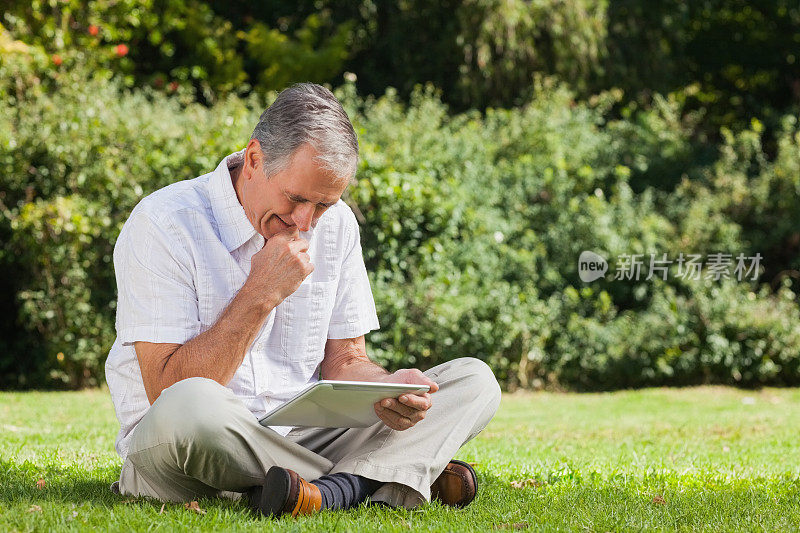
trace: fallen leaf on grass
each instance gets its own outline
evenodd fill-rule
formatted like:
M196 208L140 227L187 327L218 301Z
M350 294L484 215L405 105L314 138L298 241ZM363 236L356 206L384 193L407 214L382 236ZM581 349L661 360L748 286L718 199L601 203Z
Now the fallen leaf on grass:
M530 486L535 487L539 487L543 485L543 483L537 480L532 478L527 478L529 479L512 481L510 482L511 487L517 489L521 489Z
M665 505L666 503L665 499L661 495L657 495L653 497L652 502L652 503L660 505Z
M190 510L202 515L206 514L206 511L199 507L199 505L197 501L192 501L188 503L184 503L185 509Z
M163 514L165 509L165 504L162 504L161 508L159 512L159 514ZM195 503L197 502L192 502Z
M43 479L39 479L36 483L37 490L38 489L44 489L46 486L46 481Z
M42 512L42 508L40 506L36 505L32 505L28 510L27 512L29 513L36 512Z
M495 529L515 529L513 530L525 529L529 527L529 524L526 522L519 522L515 523L504 523L495 525Z

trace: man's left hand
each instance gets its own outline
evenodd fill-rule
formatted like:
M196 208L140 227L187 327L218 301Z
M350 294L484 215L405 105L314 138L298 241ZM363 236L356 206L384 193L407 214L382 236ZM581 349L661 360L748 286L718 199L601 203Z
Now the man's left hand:
M375 411L379 418L390 428L400 431L411 428L425 417L427 410L432 406L431 394L439 390L438 385L419 370L415 369L402 369L384 377L381 381L389 383L400 383L429 385L429 392L423 393L405 393L396 398L388 398L374 404Z

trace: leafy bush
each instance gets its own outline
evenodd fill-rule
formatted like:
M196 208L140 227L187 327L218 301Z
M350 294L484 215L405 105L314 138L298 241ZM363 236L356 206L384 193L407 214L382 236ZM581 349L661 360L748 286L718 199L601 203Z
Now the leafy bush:
M619 131L637 126L605 122L604 115L617 96L603 94L592 104L576 104L567 90L543 81L523 109L451 116L431 92L416 92L407 108L391 95L363 106L359 124L371 143L365 145L360 184L352 193L364 218L365 253L377 280L376 288L384 329L369 336L374 352L394 365L413 363L434 364L466 353L489 361L506 384L594 389L670 384L727 383L752 386L768 383L798 383L797 364L799 353L796 297L787 289L775 298L764 291L755 293L748 283L723 287L717 282L689 284L672 278L666 283L598 281L580 289L576 261L581 250L593 250L609 258L623 254L685 251L689 253L750 252L741 239L742 227L722 212L709 219L720 200L706 196L685 198L683 218L674 218L675 206L663 210L652 191L634 195L629 184L631 170L616 163L623 154L635 151L657 158L666 133L651 124L652 136L637 135L635 146L619 143Z
M115 285L111 255L118 232L135 204L146 194L176 180L194 177L214 168L220 156L237 149L237 140L247 139L261 106L236 99L224 100L212 109L196 104L185 105L154 91L123 92L120 84L78 68L51 75L36 70L40 65L21 52L0 58L0 79L10 80L7 91L25 93L25 106L12 96L0 99L0 172L2 176L0 234L6 236L0 256L7 278L2 285L4 310L8 318L0 328L5 356L0 358L0 384L7 386L42 384L76 387L101 382L103 361L113 341ZM40 90L43 84L52 84L52 91Z
M761 143L765 134L763 125L757 120L752 121L752 127L737 133L722 129L724 141L721 147L719 160L701 173L698 181L685 181L670 200L670 215L680 227L685 239L696 243L702 235L720 249L733 249L734 244L749 255L760 253L765 257L763 279L777 289L784 277L797 281L800 264L800 130L796 116L785 116L780 129L776 133L776 153L771 157ZM707 250L711 247L707 244L700 247Z
M337 89L359 132L363 152L357 182L346 197L361 221L363 247L383 328L367 337L371 355L391 368L409 365L426 367L458 357L473 356L487 361L507 386L597 389L692 383L799 384L800 324L797 298L788 277L775 295L751 282L615 281L608 276L589 285L579 281L577 259L582 250L592 250L610 259L611 273L620 254L751 252L766 244L771 255L791 240L796 227L798 149L797 123L788 117L774 160L761 148L757 128L731 135L713 164L695 169L696 181L685 180L674 190L634 189L632 180L646 175L647 169L623 163L683 158L689 127L671 119L672 103L629 119L608 120L621 95L611 91L579 103L565 86L545 78L536 80L529 99L519 108L452 114L433 88L417 88L407 105L392 91L379 98L360 99L352 82ZM0 55L0 212L1 262L7 275L0 283L3 310L10 319L0 326L0 385L77 387L101 382L103 358L112 344L115 291L110 255L121 225L142 196L171 182L203 174L246 141L265 103L257 99L226 98L209 107L151 90L126 90L123 83L87 66L53 71L42 50L5 40L0 45L19 50Z
M520 380L524 383L565 386L582 390L599 390L665 385L692 385L712 383L753 387L767 384L797 386L800 382L800 316L795 293L784 287L774 298L766 288L757 293L740 284L703 281L692 285L690 293L684 295L669 286L661 287L654 295L648 308L638 312L608 312L608 296L588 289L568 290L551 301L552 323L560 319L566 322L562 327L549 329L539 343L540 347L531 353ZM595 307L594 313L576 312L576 308L589 302Z
M20 253L15 260L28 268L28 285L17 294L19 309L18 319L27 335L33 336L36 357L24 360L25 366L7 369L12 380L40 379L50 383L71 386L98 385L102 378L102 365L110 347L109 339L113 339L113 292L108 292L114 283L111 259L112 247L108 239L111 220L106 205L77 196L57 197L47 200L39 200L26 204L11 219L12 234L11 249Z

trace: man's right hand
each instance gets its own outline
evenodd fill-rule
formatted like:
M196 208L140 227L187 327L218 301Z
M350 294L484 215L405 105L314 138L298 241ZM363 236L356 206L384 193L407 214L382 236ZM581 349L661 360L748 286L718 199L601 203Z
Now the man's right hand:
M299 230L295 227L276 234L267 240L263 248L252 256L250 273L245 284L258 294L266 296L266 300L275 306L297 290L301 283L314 269L307 252L309 245L307 241L299 237Z

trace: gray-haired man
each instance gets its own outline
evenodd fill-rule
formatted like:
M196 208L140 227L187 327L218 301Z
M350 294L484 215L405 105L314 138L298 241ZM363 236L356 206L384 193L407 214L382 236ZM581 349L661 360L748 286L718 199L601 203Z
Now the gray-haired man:
M461 446L484 428L499 406L500 390L488 366L473 358L457 359L428 370L404 369L390 374L366 357L364 335L379 325L362 255L357 222L340 197L357 170L358 138L344 110L331 92L315 84L299 84L284 91L263 114L246 149L226 157L214 172L158 190L139 203L124 226L115 247L114 260L118 286L117 337L106 364L106 375L121 427L116 446L124 462L118 487L122 493L175 501L229 493L245 493L252 508L267 515L311 513L324 508L349 508L366 499L409 508L435 497L450 505L465 505L475 497L476 479L468 464L450 460ZM381 421L366 429L261 427L257 419L294 395L321 375L326 379L430 384L430 393L384 400L374 407Z

